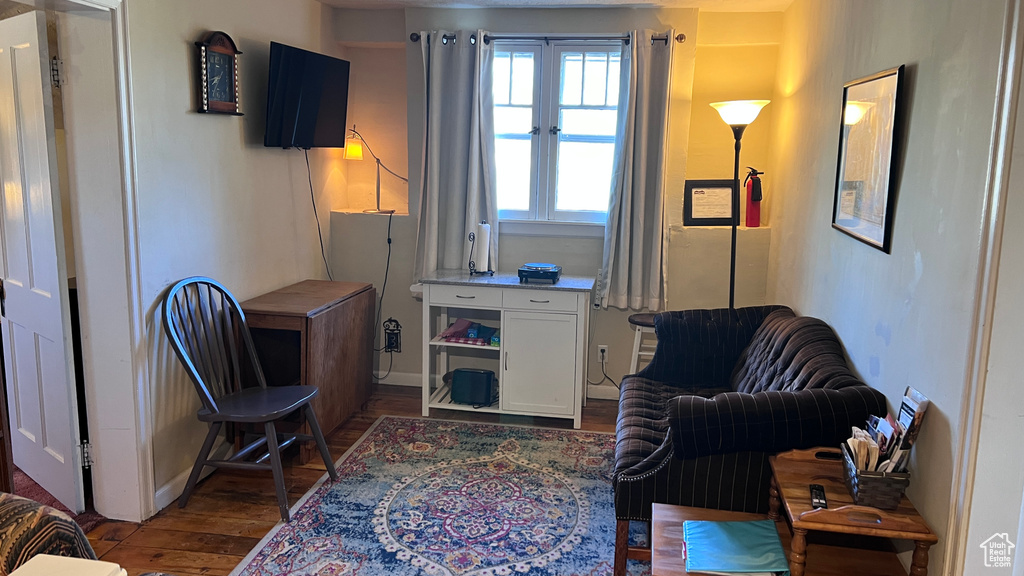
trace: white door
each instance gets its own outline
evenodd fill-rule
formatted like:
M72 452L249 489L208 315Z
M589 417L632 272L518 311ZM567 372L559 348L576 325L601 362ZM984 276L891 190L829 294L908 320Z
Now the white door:
M0 205L0 238L2 245L0 276L5 294L2 324L6 386L9 408L14 463L72 511L84 510L82 474L77 448L79 433L75 390L63 234L58 182L45 15L38 11L0 21L0 179L4 195Z
M502 337L502 378L500 382L500 402L503 410L556 415L573 415L575 405L577 316L573 314L545 313L506 311L503 318Z

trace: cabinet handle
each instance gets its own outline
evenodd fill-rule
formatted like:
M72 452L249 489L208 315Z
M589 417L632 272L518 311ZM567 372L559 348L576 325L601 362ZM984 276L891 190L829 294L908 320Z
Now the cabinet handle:
M506 350L505 355L504 368L507 372L508 368L508 358L509 354Z
M529 301L532 303L541 303L543 304L550 303L550 300L540 300L530 299Z
M475 299L475 296L465 296L456 294L456 298L465 299Z

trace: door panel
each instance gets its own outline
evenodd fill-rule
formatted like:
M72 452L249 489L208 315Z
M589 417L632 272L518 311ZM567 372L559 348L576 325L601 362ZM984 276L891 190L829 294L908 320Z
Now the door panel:
M2 240L2 269L6 301L2 329L14 464L72 510L83 510L82 474L76 451L79 440L63 237L57 173L53 104L49 83L49 62L44 13L36 11L0 22L0 179L4 188L0 211L0 236Z
M559 415L571 415L575 406L576 358L576 338L577 316L573 314L539 313L506 311L503 318L502 339L502 379L500 383L500 402L503 410Z

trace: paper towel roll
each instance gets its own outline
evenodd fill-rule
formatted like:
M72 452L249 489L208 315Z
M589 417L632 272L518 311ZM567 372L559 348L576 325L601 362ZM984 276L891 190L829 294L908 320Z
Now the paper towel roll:
M475 242L471 256L475 264L476 271L485 271L490 270L489 261L490 225L485 222L481 222L476 226L475 235Z

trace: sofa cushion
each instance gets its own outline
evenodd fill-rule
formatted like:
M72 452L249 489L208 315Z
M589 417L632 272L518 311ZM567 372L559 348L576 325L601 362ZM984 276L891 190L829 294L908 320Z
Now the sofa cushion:
M691 310L662 312L656 315L654 320L657 344L653 360L637 375L653 380L673 385L690 388L726 388L739 356L767 315L776 310L789 309L779 306L760 306L735 309Z
M791 310L783 309L770 313L754 334L750 343L741 353L731 378L731 388L739 392L754 393L766 391L795 391L820 388L833 389L864 384L852 374L847 365L841 344L832 329L824 322L815 318L795 315Z

